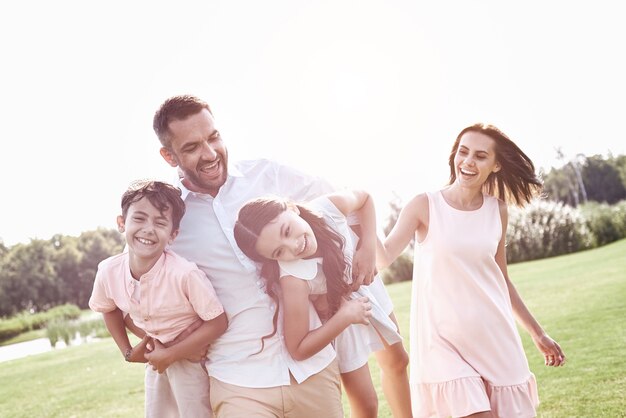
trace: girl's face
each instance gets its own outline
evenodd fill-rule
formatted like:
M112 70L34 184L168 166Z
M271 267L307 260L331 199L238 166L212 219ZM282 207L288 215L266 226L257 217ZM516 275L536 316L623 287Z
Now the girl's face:
M492 138L484 134L477 132L469 131L461 137L457 151L455 155L454 162L456 173L456 181L463 186L470 186L481 187L492 172L496 172L500 170L500 164L496 161L495 142Z
M309 224L299 216L298 208L290 207L276 217L261 230L255 246L256 251L265 258L280 261L291 261L314 256L317 250L317 241Z

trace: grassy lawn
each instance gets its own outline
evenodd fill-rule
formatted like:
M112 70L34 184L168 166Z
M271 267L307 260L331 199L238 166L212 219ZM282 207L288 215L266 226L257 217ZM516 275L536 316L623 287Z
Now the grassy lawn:
M531 369L537 377L541 402L538 412L540 417L626 417L626 270L626 239L602 248L555 258L510 265L510 275L532 312L552 337L560 343L569 359L565 367L553 369L543 365L541 356L525 333L521 332ZM113 341L105 339L88 345L75 346L21 359L0 363L0 416L7 417L143 417L143 365L124 363ZM408 336L410 282L387 286L395 305L403 335ZM370 363L374 380L380 393L380 417L391 417L380 387L376 361Z

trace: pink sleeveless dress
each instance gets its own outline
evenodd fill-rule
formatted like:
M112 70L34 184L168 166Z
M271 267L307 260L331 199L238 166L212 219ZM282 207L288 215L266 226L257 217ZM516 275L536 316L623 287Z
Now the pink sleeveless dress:
M530 371L516 326L507 286L503 274L494 259L502 232L498 200L485 194L481 208L471 211L461 211L450 206L439 192L428 193L429 207L429 226L426 238L415 247L410 324L411 388L414 417L457 417L488 410L498 417L536 417L535 407L539 404L534 375Z

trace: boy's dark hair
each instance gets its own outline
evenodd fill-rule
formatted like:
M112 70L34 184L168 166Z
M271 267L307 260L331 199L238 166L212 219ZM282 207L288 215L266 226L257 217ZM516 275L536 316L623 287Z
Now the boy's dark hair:
M170 207L172 210L172 222L174 231L179 229L180 222L185 212L185 204L181 197L181 190L173 185L164 182L151 180L139 180L132 183L122 197L121 204L123 217L125 220L130 205L146 197L154 207L158 209L163 216Z

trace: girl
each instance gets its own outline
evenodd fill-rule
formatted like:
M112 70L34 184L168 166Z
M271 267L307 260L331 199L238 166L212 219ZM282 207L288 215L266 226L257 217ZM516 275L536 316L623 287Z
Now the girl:
M354 212L359 218L362 230L361 251L371 252L370 261L374 262L376 241L374 204L367 192L356 191L333 194L313 200L308 206L277 198L261 198L250 201L240 209L234 232L237 244L248 257L262 264L262 275L267 281L267 290L280 308L287 350L294 359L306 358L328 346L334 339L342 379L354 417L377 417L377 396L372 383L367 362L371 351L384 351L381 367L392 364L391 356L404 366L404 381L401 372L389 368L387 375L392 377L399 395L389 400L400 416L411 416L406 365L402 354L406 355L396 326L372 293L372 289L383 285L379 278L370 286L362 286L353 293L350 288L352 259L357 242L346 220L346 214ZM314 298L324 325L317 321L317 316L309 310L309 297ZM275 315L274 333L279 319L278 310Z
M389 265L401 252L412 238L416 237L414 276L411 310L411 388L414 414L418 417L444 416L503 417L534 417L538 399L535 378L530 371L516 327L514 316L530 334L535 344L544 356L546 365L557 366L564 364L565 357L559 345L549 337L527 309L507 274L505 239L507 224L507 202L522 206L541 190L541 182L535 175L533 162L503 133L492 125L475 124L460 131L449 156L450 178L449 186L436 192L417 195L403 208L395 226L378 250L379 269Z

